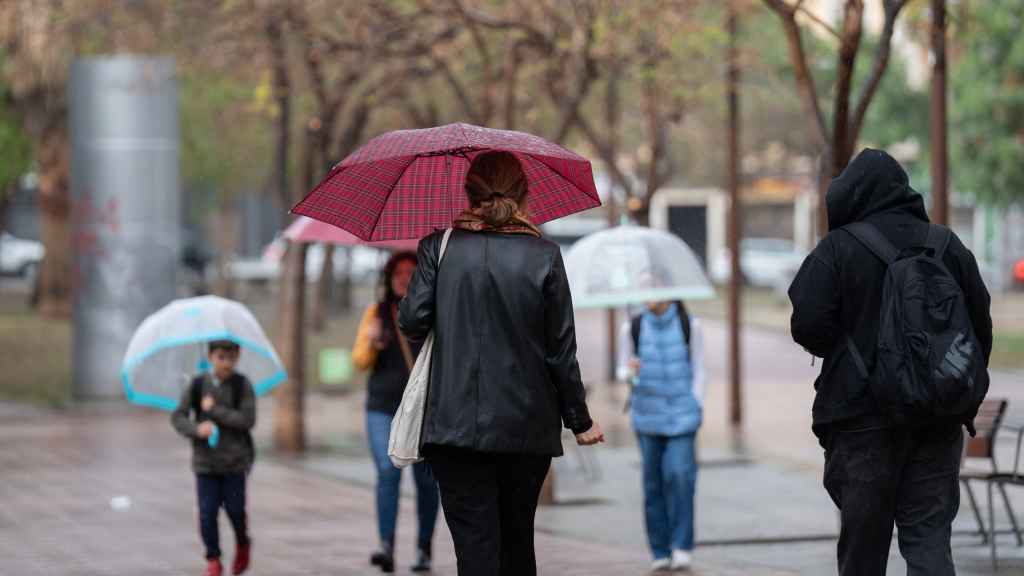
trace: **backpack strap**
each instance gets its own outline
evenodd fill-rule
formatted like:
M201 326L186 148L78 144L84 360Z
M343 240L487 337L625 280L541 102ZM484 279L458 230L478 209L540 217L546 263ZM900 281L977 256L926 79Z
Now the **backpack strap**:
M898 258L899 250L881 233L877 227L867 222L862 221L850 224L841 228L850 234L873 253L878 258L888 265L892 263Z
M244 386L245 380L235 373L228 381L231 388L232 394L233 409L238 410L240 407L244 390Z
M680 300L675 302L677 308L677 312L679 316L685 343L687 347L688 353L691 340L691 318L683 302Z
M677 313L680 319L681 328L686 346L688 357L690 354L691 328L691 319L685 307L681 301L675 301L677 308ZM633 317L631 321L631 336L634 349L634 353L638 353L643 314L640 314Z
M191 403L192 409L197 419L201 412L201 385L207 376L203 375L200 375L192 379L190 387Z
M928 248L934 250L934 258L941 261L947 249L952 237L951 230L943 226L933 224L929 224L925 245Z
M634 353L638 353L639 349L639 341L643 315L640 314L633 317L631 321L631 336L634 348Z

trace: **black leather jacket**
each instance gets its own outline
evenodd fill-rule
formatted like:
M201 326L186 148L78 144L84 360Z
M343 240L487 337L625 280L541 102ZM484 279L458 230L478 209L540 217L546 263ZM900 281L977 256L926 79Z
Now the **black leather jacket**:
M406 297L400 304L399 328L412 340L422 340L433 328L435 340L422 443L459 447L480 451L548 455L562 455L561 435L562 423L576 434L592 427L577 359L573 310L566 276L558 245L532 236L456 230L451 236L439 273L437 263L443 232L438 232L422 240L418 250L418 265Z

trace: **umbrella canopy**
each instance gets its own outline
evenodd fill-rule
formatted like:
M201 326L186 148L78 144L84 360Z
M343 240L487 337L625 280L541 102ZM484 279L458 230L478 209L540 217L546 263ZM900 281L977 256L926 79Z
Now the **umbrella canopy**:
M240 303L214 296L203 296L173 301L144 320L131 339L122 366L122 379L128 401L170 411L176 408L181 394L193 375L208 369L207 344L215 340L231 340L241 345L241 353L236 370L250 379L257 395L263 395L288 377L277 355L258 322L249 310Z
M378 136L338 164L292 211L338 226L367 241L417 239L448 226L468 205L464 190L465 177L472 159L483 151L506 151L514 154L522 164L529 184L528 207L534 223L539 224L600 205L589 160L562 147L526 133L485 128L466 124L452 124L428 129L394 131Z
M656 301L704 299L714 298L715 293L698 258L684 241L672 233L635 226L620 226L588 235L576 242L565 254L565 264L575 307L580 308L611 308Z
M393 250L414 251L418 248L416 239L375 242L365 242L349 232L333 225L304 216L300 216L287 227L283 233L284 237L291 241L303 243L326 243L344 246L364 245L369 247Z

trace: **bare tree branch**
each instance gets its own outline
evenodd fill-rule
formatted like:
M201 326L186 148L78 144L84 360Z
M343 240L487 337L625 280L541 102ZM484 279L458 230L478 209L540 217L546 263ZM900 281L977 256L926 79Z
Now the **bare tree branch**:
M824 20L813 12L808 8L798 5L795 9L807 17L813 22L837 39L842 39L838 31Z
M778 14L782 21L787 38L791 61L793 65L799 91L805 108L812 118L814 128L813 133L815 137L823 147L829 147L830 133L820 107L817 89L811 76L806 54L798 24L795 18L795 8L782 0L763 0L767 6Z
M887 68L891 52L891 42L895 27L895 23L899 14L907 4L907 0L885 0L885 21L870 74L856 101L856 106L851 121L851 127L849 135L849 144L850 150L854 147L862 127L869 106L879 86Z
M833 102L833 159L836 171L847 163L849 156L849 127L850 117L849 113L851 90L857 55L859 51L863 27L863 4L861 0L847 0L844 9L841 40L837 56L837 77L835 95Z

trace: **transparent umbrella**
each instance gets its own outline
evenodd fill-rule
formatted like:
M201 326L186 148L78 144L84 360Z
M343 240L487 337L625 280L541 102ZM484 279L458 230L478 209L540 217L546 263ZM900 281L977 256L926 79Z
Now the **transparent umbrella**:
M131 339L122 366L122 379L127 399L138 404L173 411L192 376L208 369L207 344L215 340L231 340L241 345L241 355L236 369L250 379L257 395L265 394L288 377L281 362L257 320L243 304L215 296L204 296L173 301L144 320Z
M565 254L565 264L575 308L614 308L654 301L709 299L716 295L704 271L699 259L682 239L671 233L637 226L625 225L591 234L577 241Z

